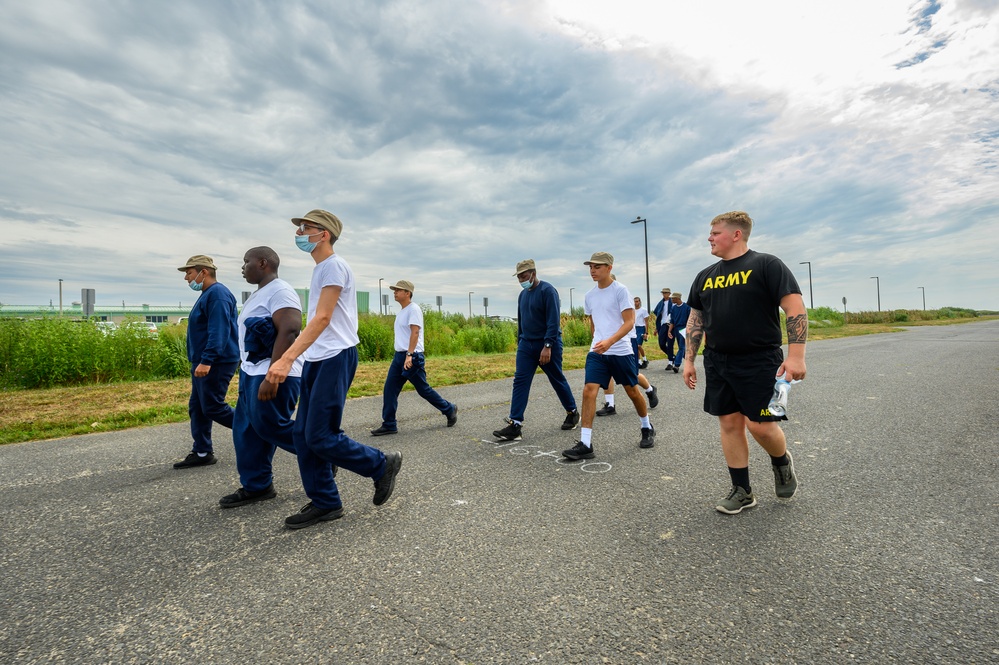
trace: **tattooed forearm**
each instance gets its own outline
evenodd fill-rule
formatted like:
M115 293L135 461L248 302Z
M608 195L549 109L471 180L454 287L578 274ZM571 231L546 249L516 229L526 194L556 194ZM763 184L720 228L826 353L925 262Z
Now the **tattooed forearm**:
M806 313L799 315L788 317L786 321L786 326L788 341L789 344L805 344L807 339L808 327L808 321Z
M693 363L700 348L704 336L701 311L692 309L689 315L686 327L687 338L686 359Z

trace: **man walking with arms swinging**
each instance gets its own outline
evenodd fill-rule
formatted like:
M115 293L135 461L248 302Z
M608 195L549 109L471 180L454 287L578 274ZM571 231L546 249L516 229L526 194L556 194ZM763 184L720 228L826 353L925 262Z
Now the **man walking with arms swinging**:
M768 407L776 377L782 375L788 381L805 379L805 355L808 321L800 289L790 270L775 256L755 252L747 247L754 221L745 212L733 211L713 218L708 238L712 254L722 260L699 272L691 287L688 302L691 308L687 325L688 344L683 369L684 382L692 391L698 383L695 362L700 345L706 339L704 366L706 380L704 410L719 419L721 443L733 486L729 495L715 506L720 513L735 514L757 505L749 480L749 448L746 428L771 457L777 497L787 499L794 495L798 486L792 458L778 422L787 417L771 415ZM788 341L788 358L782 356L779 308L785 310Z

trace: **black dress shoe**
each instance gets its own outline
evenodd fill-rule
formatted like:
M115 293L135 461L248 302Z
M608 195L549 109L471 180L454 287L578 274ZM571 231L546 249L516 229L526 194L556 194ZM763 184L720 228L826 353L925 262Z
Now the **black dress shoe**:
M392 434L395 434L399 431L396 429L392 429L388 428L383 425L375 429L370 431L371 436L380 436Z
M196 452L192 452L186 456L184 460L174 463L173 468L178 469L209 465L213 465L217 463L217 460L213 454L209 453L204 456L199 456Z

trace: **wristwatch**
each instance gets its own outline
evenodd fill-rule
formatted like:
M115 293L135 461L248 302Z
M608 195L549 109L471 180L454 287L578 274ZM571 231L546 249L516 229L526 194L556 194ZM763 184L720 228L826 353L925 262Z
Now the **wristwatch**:
M549 348L550 349L552 345L550 344L552 343L545 342L545 348Z
M408 352L406 354L407 357L412 357L416 354Z

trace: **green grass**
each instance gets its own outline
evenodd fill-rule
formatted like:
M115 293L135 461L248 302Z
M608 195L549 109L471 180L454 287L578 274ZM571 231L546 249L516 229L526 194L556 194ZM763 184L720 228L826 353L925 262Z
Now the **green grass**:
M144 380L108 380L80 385L29 389L9 386L0 392L0 444L61 437L85 433L115 431L134 427L186 421L190 383L186 358L182 359L183 378ZM485 331L468 333L465 340L478 339L481 345L501 344L508 348L501 352L433 355L428 352L427 365L428 378L435 387L454 386L510 377L514 375L515 355L505 334L492 334L488 323L469 326ZM823 310L812 310L809 341L899 331L899 326L943 325L998 318L994 316L971 318L940 318L888 323L845 323ZM354 397L380 395L390 360L360 362L349 396ZM565 348L563 365L567 371L584 367L589 339L588 331L580 320L563 320L565 339L583 343ZM661 359L662 355L654 341L650 340L645 346L651 360ZM234 405L237 395L237 382L234 378L226 398ZM441 316L439 332L455 329ZM455 317L451 324L460 325L461 317ZM391 324L391 317L381 317ZM176 337L170 344L178 345Z

